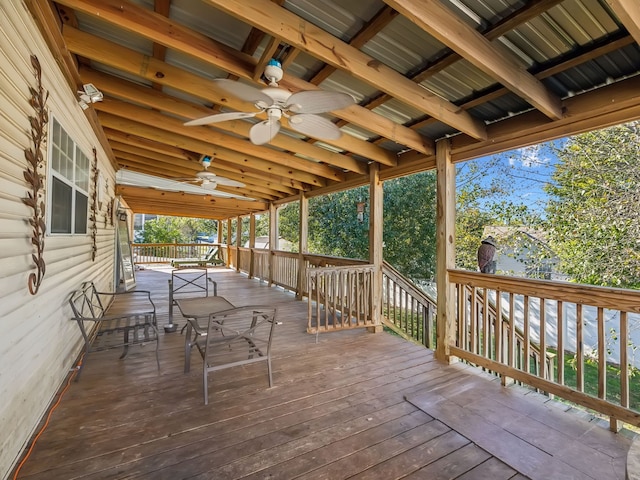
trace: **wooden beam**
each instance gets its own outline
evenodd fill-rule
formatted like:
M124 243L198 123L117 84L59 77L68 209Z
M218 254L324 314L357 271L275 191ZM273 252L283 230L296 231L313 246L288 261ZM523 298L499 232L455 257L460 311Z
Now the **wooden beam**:
M238 52L202 34L198 33L160 15L125 0L61 0L60 3L98 18L151 40L209 63L238 77L252 80L257 60L250 55ZM345 112L346 120L403 145L421 150L432 144L430 140L381 116L360 107L352 107L332 113L342 119L341 112ZM144 64L144 70L152 75L151 81L161 83L159 77L154 75L164 73L154 67L157 60L147 57L149 61ZM300 89L317 89L316 85L300 80L304 86ZM323 142L340 147L341 139ZM379 148L374 145L369 144L369 148Z
M606 0L606 2L612 9L625 27L633 37L638 44L640 44L640 3L636 0Z
M94 104L98 112L105 112L125 118L134 118L139 122L157 129L179 134L185 137L207 142L216 145L222 145L242 153L262 158L272 163L284 166L293 170L298 170L310 173L318 177L322 177L340 182L344 174L331 167L297 157L283 152L252 144L250 141L224 134L208 127L185 127L181 121L169 116L130 104L109 98L105 98L102 102Z
M373 16L349 42L349 45L359 50L370 40L389 24L398 14L398 12L385 5ZM332 73L336 71L336 67L331 65L325 64L320 71L313 76L309 81L315 85L318 85L329 77Z
M303 183L323 186L327 182L313 174L295 170L283 165L275 164L251 155L241 155L227 148L213 145L201 140L187 137L167 131L163 131L148 125L134 121L130 119L106 113L101 113L100 118L102 124L110 128L123 131L157 141L169 141L175 146L181 146L206 155L217 154L238 163L240 165L251 165L253 169L262 170L268 173L274 173L284 177L288 177Z
M435 38L455 51L469 62L507 87L549 117L555 120L563 117L560 99L533 76L526 71L526 67L519 62L511 52L492 43L445 7L439 0L423 0L419 2L407 0L383 0L389 5L399 11L410 20Z
M156 60L148 59L143 55L94 36L66 27L65 36L71 49L97 61L135 75L143 73L145 79L154 81L218 103L237 110L253 111L256 107L229 96L218 88L217 83ZM193 104L122 79L87 68L82 68L81 73L83 81L97 84L105 92L159 110L173 113L189 120L216 113L200 105ZM287 151L291 151L346 169L366 174L366 167L353 158L318 147L286 135L277 135L269 144ZM344 140L340 144L359 154L366 154L367 158L389 165L394 165L397 160L393 153L344 134ZM217 129L248 137L251 124L243 121L229 121L216 124ZM157 72L161 72L161 79L156 81ZM289 124L283 121L285 127ZM258 118L267 118L263 115Z
M404 102L477 139L486 139L486 129L482 122L463 111L453 104L417 85L397 72L283 8L273 4L268 0L254 0L249 10L242 0L206 0L211 4L223 11L263 30L341 70L345 71L355 77L388 93L399 100Z

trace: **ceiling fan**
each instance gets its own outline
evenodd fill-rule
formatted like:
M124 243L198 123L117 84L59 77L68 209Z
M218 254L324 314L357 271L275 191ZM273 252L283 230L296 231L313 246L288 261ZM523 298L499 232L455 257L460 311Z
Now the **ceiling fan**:
M270 86L261 90L239 82L225 79L214 80L219 88L243 101L252 102L259 111L253 112L230 112L211 115L184 123L185 126L207 125L220 122L254 117L266 111L268 118L254 125L250 130L250 141L257 145L268 143L279 132L281 124L280 120L283 116L288 119L290 127L294 130L305 135L327 140L338 139L341 135L340 129L329 120L316 114L342 109L355 103L352 96L345 93L316 90L293 93L278 87L278 81L282 79L283 73L280 62L272 58L265 68L264 75Z
M172 179L181 183L197 184L202 188L208 190L215 190L219 184L220 185L234 187L245 187L244 183L216 175L215 173L207 171L208 168L211 164L212 159L208 156L204 156L201 161L204 170L196 173L195 177L179 178Z

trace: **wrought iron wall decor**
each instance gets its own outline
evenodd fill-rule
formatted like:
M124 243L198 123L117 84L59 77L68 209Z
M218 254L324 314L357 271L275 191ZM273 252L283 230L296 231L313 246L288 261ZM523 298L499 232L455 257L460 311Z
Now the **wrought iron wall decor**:
M32 216L27 220L32 228L31 242L36 252L31 254L37 272L30 273L28 280L28 287L31 294L35 295L38 291L45 274L45 262L43 256L45 241L46 226L44 217L45 213L44 191L44 175L40 173L44 166L44 158L42 149L46 141L48 116L46 105L49 93L42 87L41 72L41 67L37 56L31 54L31 63L34 69L36 87L28 87L31 95L29 103L35 112L35 116L28 116L31 129L30 134L32 146L24 149L27 166L24 172L24 178L31 188L26 197L22 198L23 203L32 208Z
M92 181L93 185L90 208L91 212L90 219L92 223L91 230L92 246L91 255L92 261L95 261L97 250L97 211L98 183L99 171L97 165L97 151L95 147L92 150L93 154L92 173Z
M114 198L107 202L107 217L105 217L105 228L107 225L107 219L108 217L109 221L110 226L114 226L114 207L116 199Z

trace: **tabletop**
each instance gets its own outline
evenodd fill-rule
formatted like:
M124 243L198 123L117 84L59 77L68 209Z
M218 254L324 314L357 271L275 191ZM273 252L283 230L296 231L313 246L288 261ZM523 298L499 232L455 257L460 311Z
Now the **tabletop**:
M200 297L177 299L175 301L183 316L189 318L204 318L209 316L210 314L234 308L234 305L223 297L219 296L210 296L208 297Z

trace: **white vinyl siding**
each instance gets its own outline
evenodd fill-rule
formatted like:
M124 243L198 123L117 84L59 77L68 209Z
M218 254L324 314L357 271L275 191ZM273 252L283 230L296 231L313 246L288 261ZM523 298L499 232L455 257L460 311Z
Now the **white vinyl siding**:
M0 321L2 328L0 339L0 464L0 480L7 480L12 469L16 464L78 356L82 346L80 332L66 300L70 292L86 280L93 280L100 290L113 291L114 284L115 229L107 215L110 204L115 195L115 172L77 101L75 90L60 71L56 59L50 52L24 2L0 0ZM62 176L51 175L54 117L62 125L77 148L91 157L80 162L80 172L73 172L73 191L80 193L88 199L74 198L77 213L90 211L93 184L89 166L93 165L92 148L97 148L98 168L104 181L102 202L96 208L96 258L92 261L93 241L92 232L93 222L83 215L85 226L74 212L72 223L75 229L86 230L86 234L55 234L46 236L43 258L46 263L46 272L37 293L31 296L28 287L28 277L34 271L31 218L32 210L21 201L32 191L23 175L26 168L25 149L32 148L29 118L35 114L30 104L30 89L37 85L30 55L36 55L42 68L42 86L49 94L46 105L49 112L48 134L42 152L46 160L39 172L44 178L45 222L49 228L51 186L53 176L68 184ZM56 171L65 171L69 166L57 165Z

